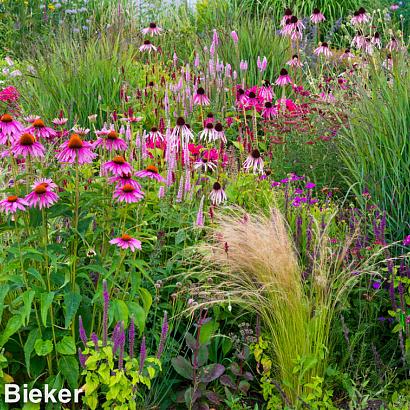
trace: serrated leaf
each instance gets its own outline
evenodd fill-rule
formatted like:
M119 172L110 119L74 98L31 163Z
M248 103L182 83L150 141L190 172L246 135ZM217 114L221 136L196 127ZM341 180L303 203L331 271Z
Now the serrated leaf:
M34 347L35 351L38 356L45 356L52 352L53 350L53 344L51 340L47 340L37 339L34 345Z
M76 352L76 347L74 339L70 336L64 336L62 340L61 341L57 343L56 348L57 352L64 355L74 355Z

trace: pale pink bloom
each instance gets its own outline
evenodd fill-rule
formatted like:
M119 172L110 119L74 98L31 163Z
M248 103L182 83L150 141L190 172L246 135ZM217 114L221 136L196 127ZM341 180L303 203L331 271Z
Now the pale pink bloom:
M362 48L366 40L366 38L361 34L363 33L359 32L357 33L356 33L352 40L351 45L353 47L360 49Z
M156 52L157 51L157 47L154 46L149 40L145 40L143 44L139 48L140 52L146 52L151 53L152 51Z
M253 149L243 164L244 170L248 171L252 170L253 173L263 173L264 163L261 157L261 155L258 149Z
M127 162L123 156L115 156L112 160L107 162L103 164L102 168L104 172L110 172L114 175L119 176L123 174L130 174L132 173L132 169L131 165Z
M72 132L77 134L81 136L81 137L85 136L89 134L90 130L89 128L80 127L76 126L75 125L72 129Z
M302 66L303 68L303 64L299 59L298 55L293 55L291 59L286 63L288 66L301 68Z
M322 14L318 8L315 8L313 11L312 16L311 14L310 19L312 23L317 24L322 22L326 20L324 15Z
M208 159L206 154L204 156L200 158L196 161L194 162L193 167L196 170L200 169L204 172L210 171L214 171L217 167L217 165L214 161L213 159Z
M156 127L152 127L150 131L147 135L147 139L154 144L156 144L157 141L163 141L164 139L164 137L160 131Z
M117 199L118 202L134 203L138 202L143 199L144 195L144 193L139 190L132 185L128 183L120 187L117 187L113 195L114 199Z
M50 139L57 136L57 132L51 128L46 126L45 125L43 121L39 118L37 119L36 119L32 122L32 126L27 128L25 132L32 134L37 137L40 138Z
M399 9L401 7L397 4L395 3L391 5L390 8L392 11L395 11Z
M285 69L281 69L280 74L278 78L275 82L276 85L281 86L286 86L286 85L291 83L292 82L287 70Z
M327 42L322 42L321 46L320 46L314 50L314 54L319 56L319 55L323 54L326 57L330 57L332 54Z
M52 185L50 185L46 182L37 181L33 186L33 191L27 195L25 199L30 207L40 208L38 209L48 208L58 201L59 198L57 194L52 190L52 186L56 186L52 181Z
M56 126L61 126L65 125L68 121L68 118L54 118L52 121L52 123Z
M33 157L44 157L45 149L41 143L37 142L34 136L28 133L24 133L15 141L10 151L16 156L20 155L24 157L30 156Z
M371 43L378 48L381 49L382 46L381 41L380 35L379 32L375 32L374 35L371 40Z
M119 150L120 151L125 151L128 146L126 142L120 137L122 135L111 129L107 130L96 131L96 133L99 137L93 145L94 148L102 146L109 151Z
M266 70L267 66L267 59L264 55L262 61L258 55L257 62L257 66L260 72L264 72Z
M115 238L109 241L111 245L112 244L116 245L120 248L125 250L129 249L133 252L138 249L141 250L141 241L138 240L124 233L121 237Z
M160 35L163 30L163 29L157 26L155 22L151 22L148 27L141 30L142 34L145 35L151 35L152 38L155 35Z
M227 197L225 192L222 188L221 184L218 182L213 183L213 188L209 196L211 201L213 205L215 205L219 206L219 205L227 200Z
M389 42L386 47L390 52L393 51L397 51L401 48L400 47L398 40L394 37L393 36Z
M164 178L159 174L158 169L158 168L153 165L149 165L146 169L136 172L136 176L141 178L145 178L154 179L159 182L166 182Z
M370 16L368 15L363 7L362 7L358 9L360 10L355 11L353 16L351 20L352 25L358 25L369 22L370 20Z
M284 15L281 20L281 23L280 23L282 27L286 25L289 19L289 22L291 17L292 17L292 13L291 9L287 8L288 9L285 9Z
M0 202L0 210L8 214L9 213L13 214L17 212L17 210L22 210L23 212L28 205L28 204L25 199L21 198L19 198L16 195L12 195L8 197Z
M238 44L239 39L237 33L234 31L231 32L231 37L235 45Z
M170 136L170 142L173 148L175 148L178 152L181 142L182 147L186 147L189 142L195 138L191 130L185 122L184 118L179 117L175 126Z
M82 164L89 163L96 157L96 154L92 152L92 144L86 141L83 141L78 134L72 134L69 140L63 143L60 147L60 152L55 157L61 162L69 163L73 163L78 162L78 164Z
M222 124L218 122L215 126L214 129L215 132L214 135L215 140L220 140L225 143L227 143L227 141L224 130Z
M193 102L195 105L199 105L206 106L210 105L210 101L209 97L205 94L205 92L204 88L200 87L199 87L193 97Z
M320 93L319 96L322 101L328 103L333 103L337 100L336 99L333 94L330 91L326 93L324 92Z
M215 141L216 137L215 136L215 132L213 124L214 123L208 122L204 128L198 135L200 141L204 140L206 142L210 142L208 143Z
M356 57L354 55L349 48L347 48L344 53L340 56L340 60L349 59Z
M240 70L243 71L247 71L248 67L248 65L247 61L243 60L241 60L240 65Z

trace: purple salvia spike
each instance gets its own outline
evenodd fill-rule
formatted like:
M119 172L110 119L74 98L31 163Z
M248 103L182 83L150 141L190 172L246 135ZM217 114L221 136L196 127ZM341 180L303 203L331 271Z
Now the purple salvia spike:
M147 353L146 350L146 345L145 336L143 336L141 344L140 351L139 366L140 366L139 371L140 375L142 373L144 366Z
M157 354L157 357L159 360L164 350L166 340L169 327L167 319L167 313L165 310L164 315L163 322L162 326L161 333L160 341Z
M134 356L135 335L135 325L134 318L132 318L130 323L129 330L129 354L130 358L133 358Z
M103 297L104 301L103 314L103 346L107 346L108 332L108 319L109 299L109 295L107 286L107 282L104 278L103 283Z
M88 341L85 330L83 324L82 318L83 317L79 316L79 334L80 338L82 341L85 347L87 347L87 343Z
M98 337L94 331L91 335L91 339L94 344L95 349L98 351L99 350L98 341Z
M84 368L86 368L86 364L87 356L82 353L81 348L78 348L78 355L81 367Z

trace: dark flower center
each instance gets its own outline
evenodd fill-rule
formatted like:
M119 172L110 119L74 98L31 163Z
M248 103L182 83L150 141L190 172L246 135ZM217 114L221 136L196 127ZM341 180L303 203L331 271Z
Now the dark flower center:
M380 37L380 33L379 32L375 32L374 36L375 38L379 38Z
M359 14L365 14L366 12L365 8L361 7L360 7L358 11L359 11Z
M155 127L152 127L151 130L152 133L155 133L159 130Z
M113 158L113 162L118 165L122 165L126 163L125 159L123 159L125 158L121 156L117 156Z
M145 45L149 45L152 43L148 40L145 40L143 44Z
M8 196L7 201L12 203L17 202L18 198L17 196L13 195L12 196Z
M288 71L285 69L281 69L280 74L281 76L285 76L288 75Z
M273 106L271 102L266 102L265 104L265 108L272 108L272 106Z
M177 125L180 126L180 127L185 125L185 121L183 117L179 117L177 120Z
M39 185L34 188L34 192L39 195L42 195L46 193L47 191L46 186L42 184Z
M45 126L44 122L40 119L36 119L33 123L33 126L36 128L41 128L45 127Z
M128 242L132 240L132 237L131 236L127 234L123 234L121 237L122 240Z
M213 118L214 117L213 113L208 113L207 116L207 118Z
M245 91L244 90L240 88L238 91L238 94L241 95L245 94Z
M215 126L215 130L218 132L222 132L223 131L223 127L221 123L217 123Z
M26 146L31 146L35 143L35 139L34 136L28 133L25 133L21 135L19 141L21 145Z
M297 56L296 54L292 56L292 59L298 59L298 54Z
M197 89L197 94L200 95L204 95L205 93L205 92L204 88L200 87Z
M9 123L13 121L13 120L12 116L8 114L5 114L1 116L0 121L2 122Z
M291 16L292 14L292 10L290 8L286 8L284 14L286 16Z
M214 127L212 123L208 123L206 126L206 128L210 130L214 128Z
M130 193L135 191L135 189L132 185L127 183L128 184L126 184L122 187L122 191L125 193Z
M252 158L256 159L260 158L260 155L261 157L259 150L257 149L253 149L255 150L252 150L251 154Z
M217 191L221 189L221 184L219 182L215 182L213 185L213 190L216 190Z
M149 26L151 29L155 29L157 27L156 23L152 22L149 24Z
M296 24L298 22L298 18L296 16L292 16L290 19L290 20L292 24Z
M320 14L320 10L317 8L316 8L313 10L313 14Z
M256 94L254 92L250 92L249 94L249 98L253 99L256 98Z
M69 140L68 144L68 148L73 149L81 149L83 146L83 142L78 134L72 134Z
M154 82L152 81L151 80L148 84L149 87L153 87L154 86Z
M107 134L107 139L111 140L115 140L119 138L119 136L117 132L113 130L111 131Z
M323 42L322 45L322 47L326 47L327 48L328 47L328 43L327 42Z

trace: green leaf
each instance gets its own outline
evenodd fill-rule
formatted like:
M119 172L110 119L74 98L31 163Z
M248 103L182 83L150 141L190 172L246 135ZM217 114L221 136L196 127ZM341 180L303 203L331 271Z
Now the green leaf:
M27 273L32 276L40 282L43 288L46 288L46 285L44 280L38 270L32 267L31 267L27 269Z
M31 355L34 349L34 346L39 334L39 328L35 328L30 331L30 332L27 338L26 342L24 346L24 353L27 372L30 376Z
M25 325L27 325L28 324L31 312L31 307L33 299L35 295L35 291L33 290L31 291L25 291L22 295L22 297L24 305L22 309L22 314Z
M80 305L82 298L81 294L76 292L69 292L64 295L65 317L65 328L69 327Z
M37 339L34 345L34 348L38 356L45 356L52 352L53 350L53 344L51 340L47 340Z
M212 335L213 334L216 327L215 321L211 320L210 320L201 327L200 336L199 340L201 344L204 344L209 343L210 340Z
M9 340L10 337L20 329L24 322L23 318L20 313L11 317L6 326L0 337L0 347L3 347L5 343Z
M152 304L152 296L150 292L146 289L144 288L140 288L139 291L140 296L142 300L144 309L146 313L147 316Z
M7 285L2 285L0 288L0 324L1 322L2 316L4 308L4 300L9 291L10 287Z
M57 352L64 355L74 355L76 352L76 347L74 339L70 336L64 336L62 340L61 341L57 343L56 348Z
M58 362L58 367L61 372L66 379L70 388L74 389L78 387L78 383L79 371L78 362L74 356L62 356Z
M124 322L124 326L125 328L128 326L129 310L126 304L123 300L114 300L112 304L112 306L115 322L122 321Z
M144 331L146 319L146 315L145 311L138 303L134 302L128 302L128 308L131 316L133 316L136 324L138 327L140 334L141 336L143 332Z
M42 293L40 296L41 316L42 322L45 327L47 326L47 315L54 298L55 293L54 292L50 292L48 293Z
M189 380L193 380L193 368L190 362L185 358L181 356L172 359L171 362L173 367L178 374L185 378Z

